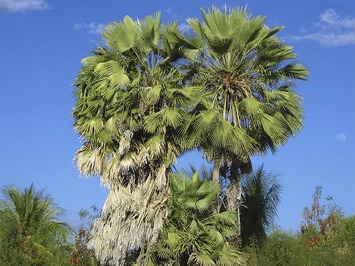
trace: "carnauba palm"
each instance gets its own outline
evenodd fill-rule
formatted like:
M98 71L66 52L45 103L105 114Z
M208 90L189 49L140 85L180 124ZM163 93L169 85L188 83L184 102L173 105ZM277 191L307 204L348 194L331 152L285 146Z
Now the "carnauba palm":
M294 92L293 87L295 80L307 80L308 72L306 68L295 61L296 55L293 48L275 36L283 27L268 28L265 24L265 17L258 16L254 17L247 13L245 9L234 8L227 12L223 12L213 6L212 10L202 10L203 20L189 19L190 31L185 34L175 34L176 37L186 49L185 54L190 60L188 67L192 85L203 87L204 95L195 109L190 123L186 126L185 130L190 136L189 140L203 150L209 160L214 162L214 180L217 184L221 173L225 175L230 179L232 189L236 191L235 186L239 183L241 174L251 171L251 165L250 156L260 153L264 154L269 150L273 153L302 127L302 111L300 97ZM231 200L230 205L236 206Z
M180 129L186 120L197 89L185 86L184 78L177 68L177 60L181 59L181 50L169 35L178 30L175 24L164 27L160 24L160 13L142 20L134 21L129 17L125 17L123 22L113 22L107 26L102 33L105 47L97 47L92 56L82 60L83 66L78 75L75 84L76 107L73 112L75 128L83 139L83 144L76 156L77 166L83 175L99 175L101 182L109 188L109 195L103 209L102 215L96 224L92 241L97 255L102 263L117 265L123 265L127 250L138 249L144 250L145 245L156 238L166 216L166 208L164 204L168 197L168 187L166 172L186 145L179 135Z
M154 242L167 214L165 202L170 198L166 174L177 157L187 149L196 148L202 149L209 161L214 161L213 181L218 184L221 173L231 181L227 191L229 208L236 210L240 196L239 183L240 175L251 170L250 156L270 150L274 152L302 127L302 112L300 98L293 92L293 81L307 79L308 72L303 66L295 62L296 55L293 50L276 36L282 27L267 28L264 17L252 17L245 10L234 9L226 13L214 8L210 11L202 10L203 20L188 19L192 31L180 33L176 24L164 26L160 23L160 13L135 22L128 16L121 22L110 23L103 31L104 46L97 47L91 56L82 60L83 66L78 75L75 84L76 105L73 114L75 128L84 141L76 156L77 165L84 176L99 175L102 183L108 187L110 192L101 217L96 224L92 243L102 264L122 265L128 250L145 250L148 243Z

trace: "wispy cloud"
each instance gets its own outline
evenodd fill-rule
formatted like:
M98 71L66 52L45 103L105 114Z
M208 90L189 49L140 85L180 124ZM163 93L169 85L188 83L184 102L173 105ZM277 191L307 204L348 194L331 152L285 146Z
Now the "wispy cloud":
M89 23L80 22L75 24L74 27L75 30L84 30L90 34L100 34L105 26L105 24L97 23L93 22Z
M50 7L45 0L0 0L0 10L3 10L11 12L31 11L32 10L42 10L49 9Z
M295 40L300 41L305 40L314 41L326 46L330 46L355 45L355 18L348 16L344 17L340 17L333 9L327 9L320 15L318 21L314 23L310 30L303 30L301 35L289 36L289 38Z
M191 31L191 29L190 25L186 22L182 22L178 24L178 29L182 32L186 32Z
M173 10L173 6L171 4L165 11L167 12L165 13L171 14L172 10Z

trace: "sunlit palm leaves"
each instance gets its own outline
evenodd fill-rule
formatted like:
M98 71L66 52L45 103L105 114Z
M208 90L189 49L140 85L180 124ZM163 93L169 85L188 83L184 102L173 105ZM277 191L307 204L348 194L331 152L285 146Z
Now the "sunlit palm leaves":
M103 37L107 47L99 47L94 51L94 55L83 60L83 66L75 82L76 107L73 112L75 128L83 139L84 143L77 153L76 160L79 169L84 176L99 175L102 183L109 187L110 193L103 210L103 214L96 226L93 242L100 259L103 263L121 264L128 249L142 248L157 235L167 211L161 203L165 202L168 188L165 173L186 146L179 135L181 131L180 127L185 123L198 88L185 88L182 73L175 68L179 52L176 45L169 40L166 30L160 23L160 13L141 21L134 21L128 16L121 22L110 23L104 30ZM169 33L177 30L176 25L169 25ZM119 231L120 235L109 233L113 230ZM114 226L109 225L114 219Z
M240 205L241 195L240 178L242 174L250 172L252 168L250 157L256 154L264 154L269 150L274 153L279 146L285 144L288 139L301 129L303 116L300 98L292 89L295 80L307 80L308 72L306 68L294 61L296 57L292 47L287 45L275 35L283 28L281 27L270 28L265 25L265 17L253 17L244 9L232 9L228 12L222 12L213 6L212 10L202 10L203 20L195 19L187 20L192 29L185 36L176 32L174 36L185 48L185 56L191 60L187 67L192 85L202 87L204 92L203 96L193 110L191 122L184 127L190 146L194 144L202 150L208 160L214 163L213 177L214 183L219 183L221 173L230 181L226 192L229 209L236 210Z
M292 90L292 81L298 79L303 80L307 78L308 72L303 66L292 61L296 56L291 47L280 40L275 35L283 27L269 28L264 24L265 17L253 17L244 10L240 9L233 9L229 12L225 13L215 8L210 11L202 10L203 22L197 19L188 20L192 30L188 38L178 34L175 36L186 46L186 53L191 59L191 71L194 75L193 84L204 87L209 103L201 102L206 107L198 109L191 125L198 145L202 146L211 160L218 158L227 160L232 155L238 158L252 155L256 153L264 153L269 149L274 152L278 146L285 143L287 139L301 129L302 123L302 111L299 98ZM207 132L206 138L200 132Z
M193 176L180 176L170 175L170 189L171 197L168 204L169 213L167 223L160 235L157 243L149 247L147 253L141 256L137 261L143 265L240 265L245 262L243 257L237 249L227 242L235 234L236 228L236 222L235 212L229 212L214 213L214 202L219 191L218 187L213 183L205 179L200 180L196 172Z

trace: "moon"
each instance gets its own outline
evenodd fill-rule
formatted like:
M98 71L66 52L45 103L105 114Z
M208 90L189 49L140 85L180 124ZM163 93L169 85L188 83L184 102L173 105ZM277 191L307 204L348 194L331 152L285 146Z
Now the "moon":
M337 138L335 139L339 142L344 142L346 139L346 135L343 133L338 133L335 138Z

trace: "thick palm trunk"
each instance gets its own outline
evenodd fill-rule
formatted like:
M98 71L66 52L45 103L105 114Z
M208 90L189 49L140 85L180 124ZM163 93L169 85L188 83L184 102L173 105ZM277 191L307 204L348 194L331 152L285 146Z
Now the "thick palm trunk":
M155 242L166 218L167 212L165 203L168 199L169 195L169 189L164 169L154 180L151 176L146 180L133 188L117 184L110 192L103 208L102 215L95 223L92 231L93 237L90 243L95 250L95 254L102 265L124 265L125 260L128 251L141 250L145 250L147 244Z

